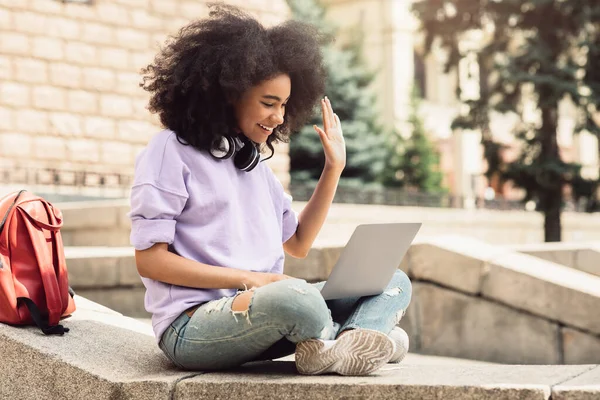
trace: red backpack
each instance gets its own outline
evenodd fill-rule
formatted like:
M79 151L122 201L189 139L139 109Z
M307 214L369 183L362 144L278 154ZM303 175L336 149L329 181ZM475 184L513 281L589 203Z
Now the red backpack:
M47 335L63 335L68 329L59 324L60 319L69 316L75 309L73 293L68 284L68 277L61 234L59 230L62 225L62 215L60 210L42 198L26 191L22 190L6 196L0 200L0 217L4 216L0 223L0 322L15 325L35 324Z

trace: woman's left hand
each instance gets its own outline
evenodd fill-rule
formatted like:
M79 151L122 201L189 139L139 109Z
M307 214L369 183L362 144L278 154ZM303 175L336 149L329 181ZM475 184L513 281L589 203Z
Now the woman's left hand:
M326 96L321 102L323 121L323 130L316 125L312 126L319 135L324 148L326 163L325 167L341 172L344 168L346 164L346 149L341 124L338 116L334 113L329 99Z

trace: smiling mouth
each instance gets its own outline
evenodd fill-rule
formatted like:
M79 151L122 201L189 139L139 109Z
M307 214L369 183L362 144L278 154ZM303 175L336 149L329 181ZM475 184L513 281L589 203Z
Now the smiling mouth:
M272 128L270 128L259 123L257 125L261 127L265 132L272 133L274 129L274 127Z

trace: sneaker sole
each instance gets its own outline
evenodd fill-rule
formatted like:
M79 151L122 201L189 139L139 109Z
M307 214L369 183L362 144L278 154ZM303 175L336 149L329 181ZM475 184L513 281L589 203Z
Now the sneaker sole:
M316 339L307 340L298 344L295 352L297 369L300 374L309 375L332 373L348 376L357 376L366 375L378 369L387 363L394 353L394 344L390 338L381 332L363 329L354 329L341 336L331 348L321 351L325 343Z

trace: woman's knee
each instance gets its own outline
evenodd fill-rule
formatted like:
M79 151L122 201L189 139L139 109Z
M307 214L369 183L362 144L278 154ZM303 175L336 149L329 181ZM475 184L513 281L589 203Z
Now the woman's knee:
M330 323L331 319L329 310L319 290L312 285L303 280L297 279L287 279L256 289L253 301L254 311L263 312L288 325L300 326L305 330L316 330L320 331L309 336L316 336Z
M394 274L387 287L385 291L393 290L397 290L401 293L410 296L412 295L412 285L410 280L406 273L402 270L398 269Z
M256 289L255 301L260 301L262 305L271 308L273 312L286 314L287 317L293 317L295 313L300 316L311 315L326 314L328 311L326 304L318 289L309 284L305 281L300 279L287 279Z

